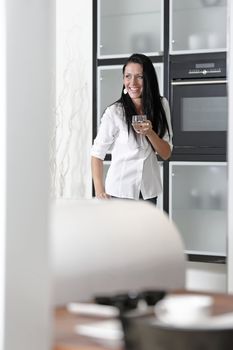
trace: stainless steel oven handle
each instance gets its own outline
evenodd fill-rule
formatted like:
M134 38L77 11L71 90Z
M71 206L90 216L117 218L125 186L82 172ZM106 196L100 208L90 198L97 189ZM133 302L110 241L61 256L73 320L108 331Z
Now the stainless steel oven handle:
M198 85L215 84L220 84L227 83L227 81L226 79L218 80L207 80L201 79L203 80L187 81L172 81L171 84L175 86L184 85Z

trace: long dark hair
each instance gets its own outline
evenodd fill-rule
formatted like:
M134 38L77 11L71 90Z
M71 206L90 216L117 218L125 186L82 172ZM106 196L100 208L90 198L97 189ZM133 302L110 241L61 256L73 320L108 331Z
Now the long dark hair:
M142 104L143 112L152 123L153 129L160 137L163 137L167 130L170 136L170 134L165 112L161 101L163 97L160 95L157 76L153 65L151 60L146 56L142 54L135 53L128 58L123 67L123 76L125 71L126 66L130 63L136 63L141 65L143 69L143 83ZM134 104L128 93L124 95L124 87L123 85L121 96L117 102L120 102L122 105L124 110L126 122L128 126L128 131L133 130L131 126L132 119L132 115L137 114Z

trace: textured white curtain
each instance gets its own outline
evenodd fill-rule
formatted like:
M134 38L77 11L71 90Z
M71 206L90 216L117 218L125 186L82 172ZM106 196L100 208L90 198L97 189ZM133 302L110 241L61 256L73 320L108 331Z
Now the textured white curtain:
M70 198L74 199L87 198L91 197L92 188L91 183L90 154L90 149L92 141L92 1L62 0L57 0L56 3L56 75L56 97L55 120L52 128L51 141L51 156L50 163L52 179L51 185L52 197L59 198Z

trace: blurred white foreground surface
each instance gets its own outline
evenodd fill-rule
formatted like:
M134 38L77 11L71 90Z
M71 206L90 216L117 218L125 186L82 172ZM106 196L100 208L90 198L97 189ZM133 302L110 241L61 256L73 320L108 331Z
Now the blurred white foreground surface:
M50 232L51 236L51 251L53 282L53 298L55 306L72 301L81 301L90 300L95 294L119 293L129 291L135 291L149 289L185 288L185 259L183 243L175 225L168 219L167 215L153 205L142 201L112 200L101 200L92 199L88 200L58 200L52 203Z

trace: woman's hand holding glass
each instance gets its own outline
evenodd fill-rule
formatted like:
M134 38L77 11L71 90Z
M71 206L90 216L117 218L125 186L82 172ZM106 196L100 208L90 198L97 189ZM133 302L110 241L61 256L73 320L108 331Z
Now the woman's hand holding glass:
M132 125L136 133L146 136L149 130L150 131L152 129L152 125L150 120L147 120L147 119L146 115L133 115L132 118Z

